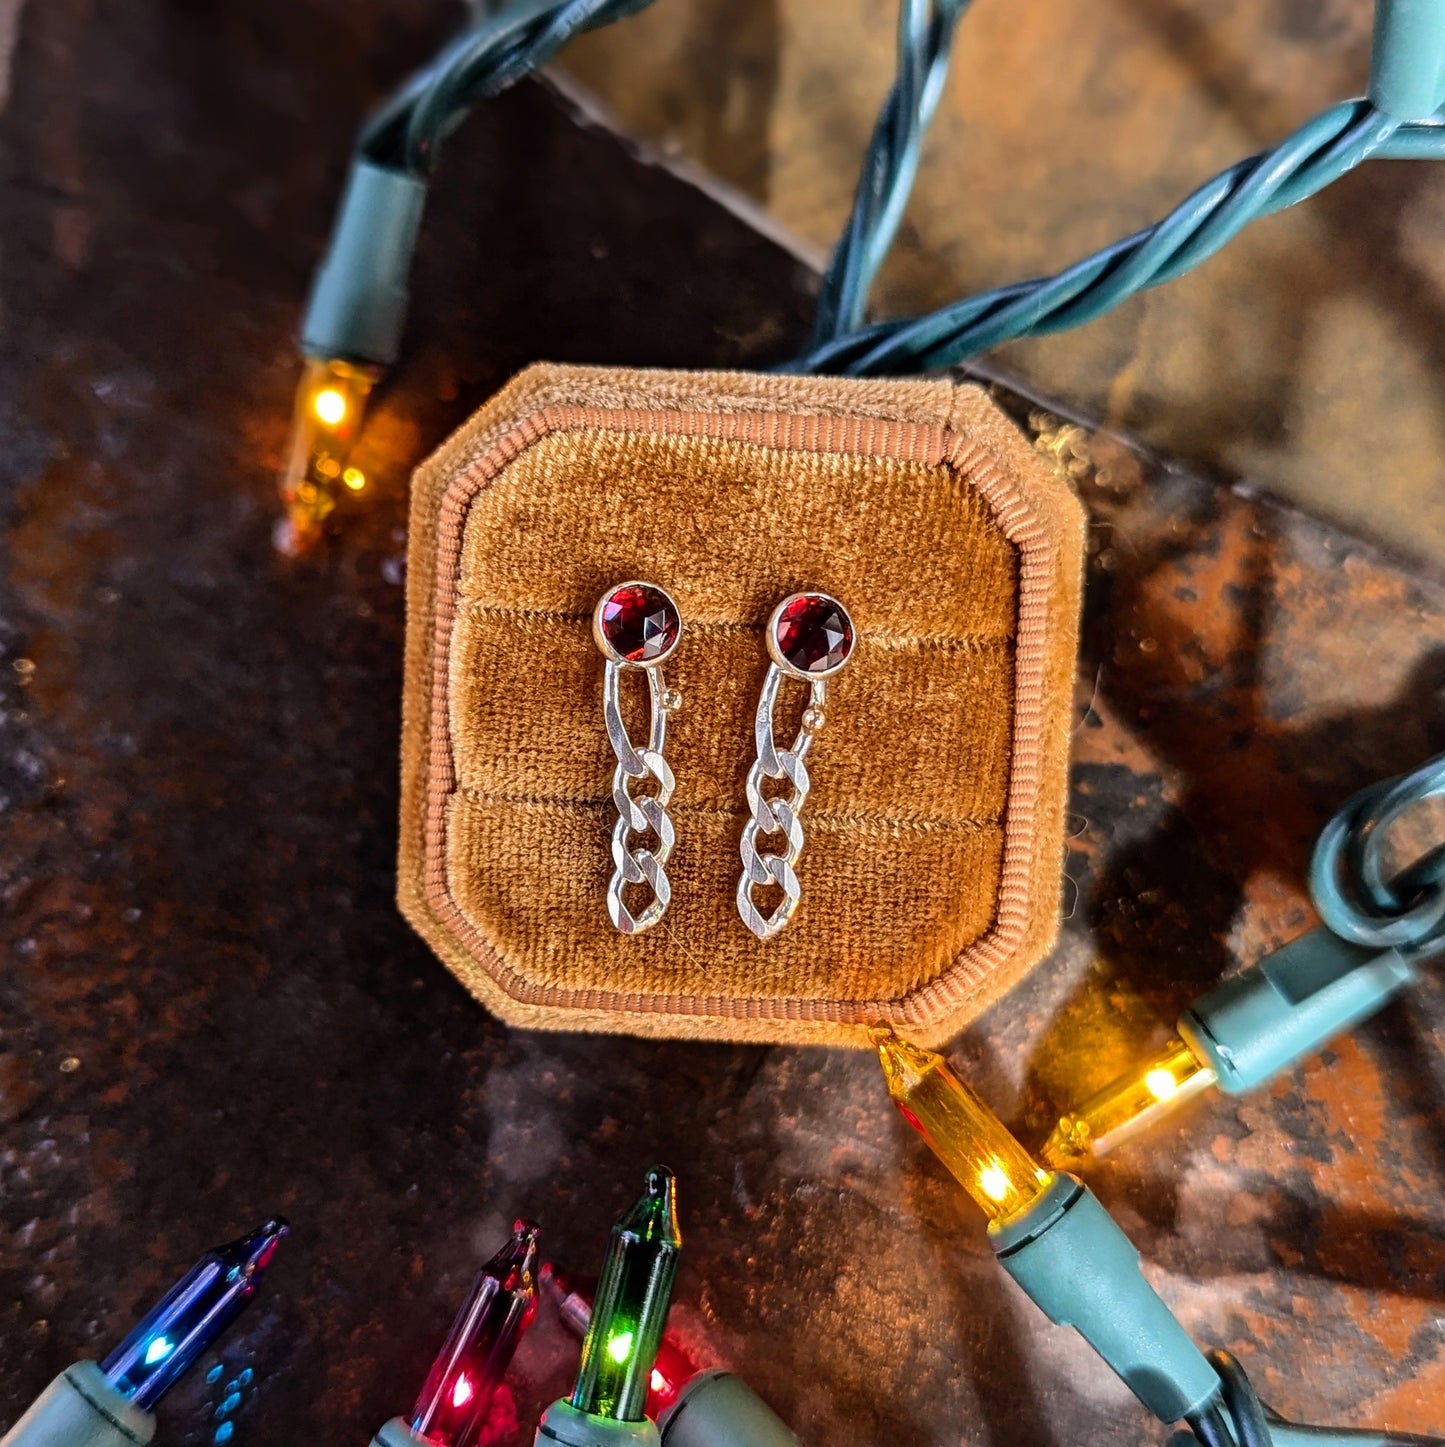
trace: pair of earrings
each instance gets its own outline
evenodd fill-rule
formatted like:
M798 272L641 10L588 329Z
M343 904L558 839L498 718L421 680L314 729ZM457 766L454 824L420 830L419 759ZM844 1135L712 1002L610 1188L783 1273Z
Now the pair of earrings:
M668 907L672 893L665 866L675 844L675 829L666 811L676 783L664 752L668 716L680 707L681 696L664 682L662 667L678 647L682 630L680 612L671 596L655 585L633 579L606 591L593 613L593 636L605 659L604 722L617 761L611 788L618 815L610 842L614 869L607 891L607 909L614 925L622 934L636 934L659 922ZM750 816L739 843L742 865L736 896L738 915L753 934L764 941L784 929L795 912L802 893L795 869L805 840L799 816L811 786L805 758L824 723L828 681L845 667L854 648L854 628L844 605L824 592L799 592L781 600L767 621L766 642L771 661L755 713L756 756L745 783ZM620 712L620 681L623 670L643 669L649 685L650 710L647 743L640 749L633 745ZM777 747L772 714L784 675L809 684L810 698L791 749ZM646 884L653 897L646 907L634 915L622 900L626 885ZM783 900L766 916L754 904L753 890L769 884L780 887ZM763 793L765 779L788 781L789 793L771 799ZM761 852L759 837L781 834L781 852ZM631 836L650 831L656 840L651 848L632 844ZM650 779L654 791L633 797L630 783Z

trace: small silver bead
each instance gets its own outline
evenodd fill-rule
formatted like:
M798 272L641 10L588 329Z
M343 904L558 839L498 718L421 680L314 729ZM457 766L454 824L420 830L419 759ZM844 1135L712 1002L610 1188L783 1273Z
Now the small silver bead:
M820 707L811 706L804 711L802 718L802 725L809 733L816 732L824 727L826 720L826 715Z

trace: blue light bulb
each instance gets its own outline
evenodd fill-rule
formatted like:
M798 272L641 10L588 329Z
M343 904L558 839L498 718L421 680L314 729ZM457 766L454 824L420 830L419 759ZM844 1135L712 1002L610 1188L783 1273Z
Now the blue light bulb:
M251 1234L207 1252L102 1362L102 1369L116 1389L143 1410L151 1409L231 1323L255 1293L279 1241L290 1229L282 1218L273 1218Z

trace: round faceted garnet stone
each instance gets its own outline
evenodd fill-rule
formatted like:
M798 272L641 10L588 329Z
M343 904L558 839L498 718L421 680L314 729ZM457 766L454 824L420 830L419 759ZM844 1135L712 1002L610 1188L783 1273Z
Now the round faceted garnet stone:
M628 662L646 664L664 656L677 641L680 629L680 618L670 599L661 590L646 584L634 583L616 588L604 601L600 615L600 629L607 642L617 655Z
M854 642L853 628L847 614L835 600L821 595L802 595L789 602L780 613L776 625L776 639L780 653L792 667L803 673L822 674L838 667L851 655Z

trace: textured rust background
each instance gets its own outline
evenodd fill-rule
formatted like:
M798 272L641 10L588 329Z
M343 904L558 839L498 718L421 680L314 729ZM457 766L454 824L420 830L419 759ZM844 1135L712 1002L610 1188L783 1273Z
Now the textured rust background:
M327 0L214 4L49 0L22 12L1 145L0 400L3 971L0 987L0 1422L75 1356L102 1352L199 1249L280 1208L297 1224L267 1287L218 1360L255 1366L234 1443L358 1444L409 1401L474 1265L519 1210L541 1218L555 1259L583 1270L653 1157L679 1169L687 1239L675 1323L744 1373L815 1444L1132 1444L1164 1437L1075 1339L1046 1325L993 1266L972 1209L889 1109L867 1056L511 1034L483 1015L404 928L392 905L405 470L511 372L532 358L748 366L783 356L806 330L808 276L727 212L525 88L482 113L453 143L427 219L407 359L380 399L361 461L378 480L325 555L297 567L271 553L272 490L296 373L290 338L361 106L434 40L441 17L418 0L358 9ZM1026 1136L1154 1039L1193 993L1310 922L1300 879L1311 834L1346 792L1445 747L1445 587L1326 527L1099 439L1050 428L1045 440L1077 472L1094 521L1065 937L1051 961L955 1045L954 1060ZM1209 1101L1106 1164L1095 1184L1143 1249L1152 1277L1202 1342L1234 1348L1279 1408L1318 1419L1439 1430L1445 1398L1445 990L1433 975L1416 994L1258 1097ZM502 1443L526 1443L538 1406L566 1386L570 1345L545 1323L524 1347ZM210 1442L219 1392L199 1370L162 1407L166 1442Z

